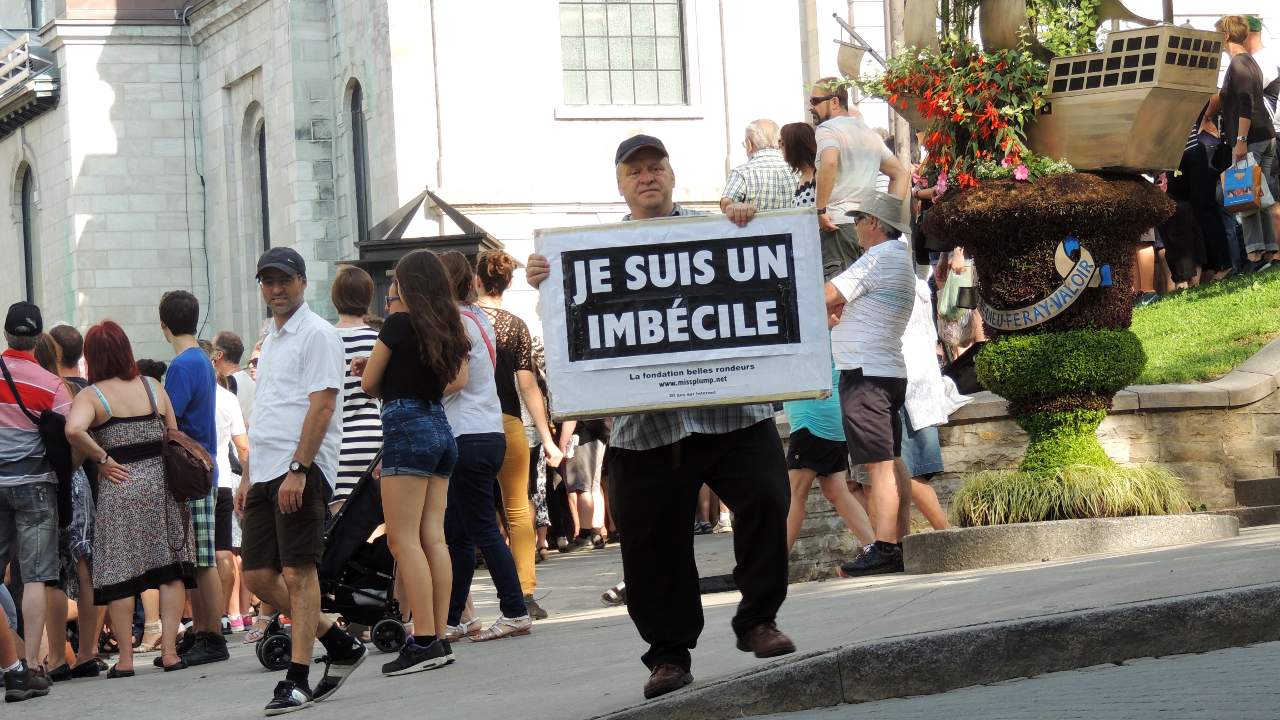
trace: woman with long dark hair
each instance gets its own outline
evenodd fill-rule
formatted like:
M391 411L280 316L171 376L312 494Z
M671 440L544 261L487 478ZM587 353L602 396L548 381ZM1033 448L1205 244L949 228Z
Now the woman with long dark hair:
M119 325L109 320L91 328L84 338L84 350L90 386L76 396L66 422L66 434L79 460L86 459L98 463L100 480L92 552L92 571L95 604L107 606L113 631L119 639L119 659L107 676L113 678L134 676L132 643L127 640L133 620L134 595L151 588L159 588L162 631L162 664L166 672L188 666L177 653L177 631L186 599L184 590L195 587L195 571L187 538L191 533L184 509L170 495L161 454L165 429L177 429L176 417L164 387L140 375L127 336Z
M452 653L443 636L452 584L451 561L444 537L444 519L449 483L457 458L457 447L442 404L443 397L457 392L467 383L470 343L464 331L443 266L433 252L421 250L406 254L396 265L388 299L389 314L362 374L362 388L372 397L381 398L384 441L381 487L388 542L412 612L416 632L394 660L383 665L383 674L395 676L436 668L452 662Z
M474 273L468 259L456 251L441 255L466 330L472 342L467 383L460 392L445 399L445 408L458 445L458 460L449 492L445 531L453 567L453 590L449 606L447 640L469 637L478 641L528 634L532 626L511 552L501 536L494 510L493 489L508 446L495 381L496 344L495 334L483 311L475 303ZM500 600L501 617L483 631L468 600L479 547Z
M521 417L521 400L532 417L550 467L559 467L563 454L552 436L546 413L544 399L536 380L531 337L527 325L517 316L501 308L502 295L510 286L516 262L509 254L498 250L479 253L476 267L478 298L477 302L493 326L496 336L496 358L495 377L507 444L506 454L499 475L502 499L510 530L510 544L519 576L526 605L533 619L542 619L548 616L532 596L536 588L536 534L528 489L529 449Z
M780 130L780 146L784 159L797 175L798 179L795 193L794 206L801 208L815 206L815 177L816 141L814 128L807 123L796 123L785 124Z

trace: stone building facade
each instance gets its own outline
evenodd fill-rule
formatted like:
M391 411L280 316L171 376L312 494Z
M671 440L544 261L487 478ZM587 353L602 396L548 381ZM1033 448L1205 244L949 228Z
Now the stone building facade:
M265 317L254 280L254 259L268 244L295 246L310 263L309 295L316 310L330 314L327 288L336 264L358 258L358 241L381 220L428 187L522 257L531 251L534 229L618 220L624 212L610 160L618 140L640 131L662 136L672 153L679 201L714 209L728 168L743 162L742 128L760 116L782 123L807 119L807 82L834 71L836 25L828 17L856 10L869 39L883 38L881 0L797 0L789 2L666 0L465 3L434 0L0 0L0 45L27 35L32 53L48 59L38 85L49 91L38 114L12 91L37 85L32 79L0 91L0 168L10 199L8 222L0 221L0 288L0 305L28 296L45 307L48 318L85 326L109 316L126 326L139 356L167 355L155 312L164 290L188 288L203 301L202 337L230 327L250 339ZM517 281L507 305L537 326L533 295ZM441 213L429 212L414 221L425 236L458 231Z

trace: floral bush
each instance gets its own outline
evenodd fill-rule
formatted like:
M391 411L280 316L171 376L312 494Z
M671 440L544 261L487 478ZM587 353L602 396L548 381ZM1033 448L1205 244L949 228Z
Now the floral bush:
M892 57L884 74L855 82L865 94L882 98L898 110L917 111L926 124L923 143L929 155L917 174L917 186L935 186L941 195L952 188L961 190L976 186L981 180L1010 178L1029 182L1048 175L1073 171L1069 164L1036 155L1027 147L1025 127L1044 103L1047 67L1026 48L986 51L972 43L952 35L941 51L910 49Z

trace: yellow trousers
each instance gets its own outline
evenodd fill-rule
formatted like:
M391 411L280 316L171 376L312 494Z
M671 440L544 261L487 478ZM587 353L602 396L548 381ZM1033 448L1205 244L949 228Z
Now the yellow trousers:
M498 476L503 504L509 525L510 550L514 559L522 590L525 595L531 595L536 588L535 556L536 552L536 536L528 491L529 481L530 451L521 419L503 414L503 422L507 445L504 461Z

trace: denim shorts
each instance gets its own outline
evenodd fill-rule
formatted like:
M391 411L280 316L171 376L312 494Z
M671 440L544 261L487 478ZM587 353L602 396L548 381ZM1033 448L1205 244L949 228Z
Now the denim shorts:
M382 476L438 476L447 478L452 474L457 458L456 444L442 404L410 399L398 399L382 404L383 439Z
M56 502L56 484L37 482L0 488L0 568L4 567L12 560L16 559L24 583L35 582L54 584L59 578L58 516Z
M935 425L916 430L911 429L906 412L902 412L901 419L903 430L903 438L900 456L908 470L909 476L913 478L927 479L944 471L943 461L940 449L939 432Z

